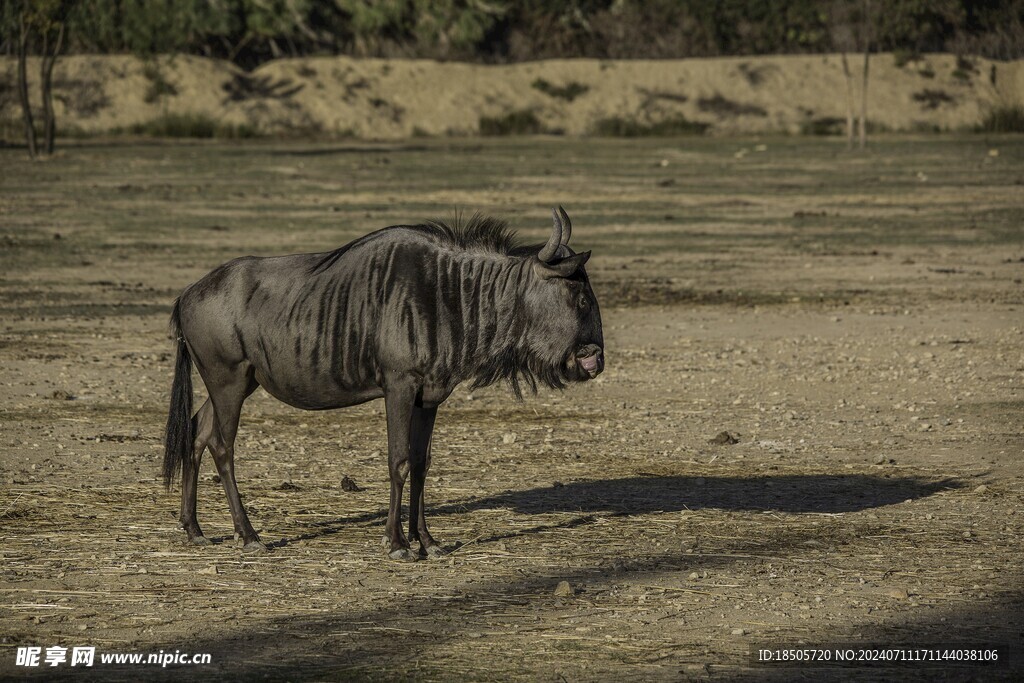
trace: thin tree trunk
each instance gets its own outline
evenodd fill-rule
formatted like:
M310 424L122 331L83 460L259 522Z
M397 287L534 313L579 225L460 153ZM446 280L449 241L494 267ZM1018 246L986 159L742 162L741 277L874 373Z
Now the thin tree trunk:
M866 131L867 109L867 96L869 77L869 56L870 52L869 47L865 46L861 99L861 107L859 123L859 146L862 150L866 148Z
M842 64L847 88L846 97L846 128L847 148L852 150L854 138L854 114L855 104L853 82L853 77L849 67L847 56L845 50L841 54Z
M861 150L866 149L867 101L869 74L869 58L872 39L871 22L871 13L870 0L863 0L863 13L862 17L864 56L861 97L861 107L859 125L859 146Z
M29 96L27 76L27 57L29 37L29 28L23 13L20 18L20 31L18 47L18 84L19 98L22 110L25 129L26 140L30 157L34 159L37 155L37 143Z
M44 113L44 144L45 154L49 155L53 154L55 145L55 132L56 128L52 92L52 76L55 63L63 45L65 26L62 21L59 26L55 43L52 52L48 51L48 31L44 36L43 58L41 68L41 84Z

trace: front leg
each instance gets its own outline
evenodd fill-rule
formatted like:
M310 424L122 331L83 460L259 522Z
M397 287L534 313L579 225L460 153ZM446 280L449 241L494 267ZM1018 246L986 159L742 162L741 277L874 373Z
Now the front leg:
M409 469L411 478L410 491L409 539L420 541L420 554L435 557L445 554L443 550L430 534L426 526L424 495L425 476L430 466L430 454L432 434L437 408L426 408L417 406L413 409Z
M408 540L403 532L401 521L403 487L409 472L411 429L412 417L418 388L409 378L398 378L393 380L389 380L385 389L385 406L387 418L388 448L388 460L390 484L390 501L386 529L385 541L389 547L389 557L393 559L412 561L418 559L418 554L412 551Z

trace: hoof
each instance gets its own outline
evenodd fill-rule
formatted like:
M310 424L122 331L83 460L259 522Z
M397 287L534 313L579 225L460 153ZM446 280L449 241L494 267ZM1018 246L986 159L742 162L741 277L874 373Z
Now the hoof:
M409 562L414 562L419 560L419 556L409 548L399 548L391 551L388 555L390 559Z
M426 548L425 553L427 557L436 559L444 557L448 555L447 551L444 550L441 545L435 544Z
M248 543L243 546L242 551L249 554L263 554L268 552L268 547L261 542L257 540Z
M202 535L199 535L188 538L188 543L195 546L209 546L213 544L209 539Z

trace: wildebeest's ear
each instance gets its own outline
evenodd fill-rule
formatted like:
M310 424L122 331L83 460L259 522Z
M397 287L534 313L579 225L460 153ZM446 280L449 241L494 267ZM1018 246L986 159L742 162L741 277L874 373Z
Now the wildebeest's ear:
M545 279L558 277L565 278L572 276L587 262L591 255L591 251L586 251L561 260L555 263L546 263L539 260L534 263L534 270L541 277Z

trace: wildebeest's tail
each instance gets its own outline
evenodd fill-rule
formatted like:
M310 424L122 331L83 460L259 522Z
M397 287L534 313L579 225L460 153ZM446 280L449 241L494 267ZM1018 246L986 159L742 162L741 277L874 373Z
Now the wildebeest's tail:
M192 414L193 406L193 392L191 375L192 363L189 351L180 329L180 301L175 301L171 319L171 330L176 340L177 346L175 369L165 436L165 451L162 471L165 484L169 489L175 476L181 469L184 458L191 457L195 436L195 425Z

